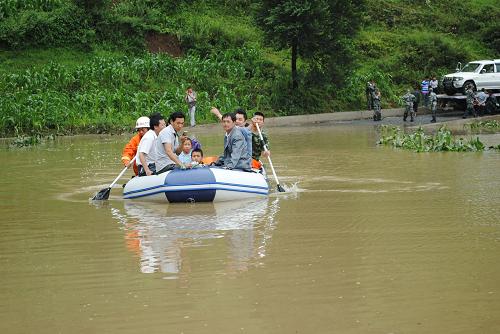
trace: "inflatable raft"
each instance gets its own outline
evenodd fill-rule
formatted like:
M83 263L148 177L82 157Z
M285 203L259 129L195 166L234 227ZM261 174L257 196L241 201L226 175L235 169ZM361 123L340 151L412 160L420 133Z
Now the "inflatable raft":
M266 196L268 195L269 189L266 179L262 174L253 172L246 172L238 170L229 170L216 167L202 167L204 168L186 169L187 170L177 169L160 174L141 177L136 177L129 181L124 188L123 197L126 199L137 199L149 201L190 202L219 202L252 198Z

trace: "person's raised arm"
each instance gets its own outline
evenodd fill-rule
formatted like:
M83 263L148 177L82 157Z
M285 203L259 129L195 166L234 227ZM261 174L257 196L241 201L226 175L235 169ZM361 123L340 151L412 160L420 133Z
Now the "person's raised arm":
M221 121L222 121L222 115L220 111L215 107L212 107L210 111L213 114Z

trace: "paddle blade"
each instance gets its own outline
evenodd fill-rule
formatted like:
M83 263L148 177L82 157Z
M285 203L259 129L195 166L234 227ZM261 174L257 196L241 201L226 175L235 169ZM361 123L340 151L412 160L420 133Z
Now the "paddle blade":
M278 192L285 192L285 189L279 184L277 184L277 188Z
M111 188L109 187L104 189L103 189L98 192L92 199L93 200L107 200L109 197Z

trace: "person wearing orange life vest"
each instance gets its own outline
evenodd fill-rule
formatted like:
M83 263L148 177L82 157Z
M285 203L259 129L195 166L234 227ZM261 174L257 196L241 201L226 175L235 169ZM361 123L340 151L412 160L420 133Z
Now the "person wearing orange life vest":
M131 160L136 156L138 147L140 141L144 135L150 128L150 121L148 117L143 116L137 119L135 128L137 132L137 134L133 136L130 140L125 146L123 150L121 159L124 166L128 167L133 166L134 171L135 175L138 175L138 168L136 163L131 164Z

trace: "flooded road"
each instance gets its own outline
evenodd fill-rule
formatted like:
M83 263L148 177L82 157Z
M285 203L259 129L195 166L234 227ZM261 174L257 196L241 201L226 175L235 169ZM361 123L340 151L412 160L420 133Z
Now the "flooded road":
M0 150L3 163L0 202L2 233L0 237L0 320L2 333L498 333L500 322L500 153L492 151L480 153L413 153L375 145L377 134L373 125L344 125L269 129L273 162L288 193L272 193L267 199L243 202L164 205L121 200L122 186L113 187L109 202L92 203L87 200L111 182L121 170L119 158L127 136L61 138L34 148ZM219 154L223 137L197 128L195 132L207 155Z

